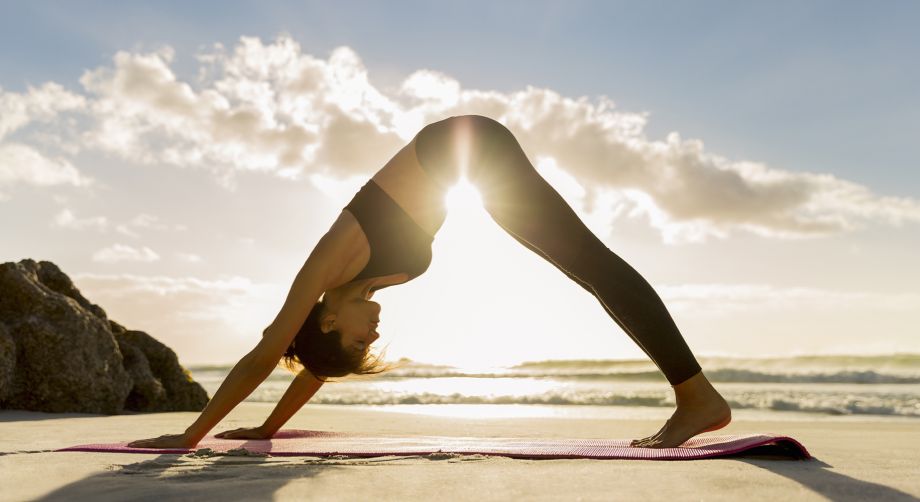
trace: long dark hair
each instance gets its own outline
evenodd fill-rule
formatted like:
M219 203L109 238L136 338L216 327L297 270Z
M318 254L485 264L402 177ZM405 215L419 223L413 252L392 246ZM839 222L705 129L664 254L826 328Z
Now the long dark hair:
M341 377L351 374L362 375L377 374L390 369L390 366L382 362L382 356L372 354L366 349L362 352L357 352L343 348L341 342L341 333L335 330L323 334L319 323L327 311L324 298L315 303L299 331L281 359L283 366L295 373L304 368L317 378L324 381L328 377Z

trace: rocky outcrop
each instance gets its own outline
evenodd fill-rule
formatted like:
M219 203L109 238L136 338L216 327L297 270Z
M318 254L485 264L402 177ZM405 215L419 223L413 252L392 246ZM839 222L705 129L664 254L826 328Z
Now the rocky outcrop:
M128 329L109 319L103 309L85 299L67 275L51 262L25 259L17 263L11 262L0 264L0 409L21 409L50 412L119 413L126 411L201 411L208 401L206 392L179 363L175 353L146 333Z
M113 321L109 321L122 354L125 368L130 375L134 385L126 399L125 408L138 411L172 411L201 410L208 400L208 396L200 385L193 381L190 372L181 366L175 353L145 332L126 329Z

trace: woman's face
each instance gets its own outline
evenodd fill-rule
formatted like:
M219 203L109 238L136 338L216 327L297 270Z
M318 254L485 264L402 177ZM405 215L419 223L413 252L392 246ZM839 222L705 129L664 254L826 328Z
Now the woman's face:
M336 311L327 313L324 319L322 332L336 330L341 333L341 341L344 348L362 352L380 337L377 331L381 306L376 302L357 297L343 300Z

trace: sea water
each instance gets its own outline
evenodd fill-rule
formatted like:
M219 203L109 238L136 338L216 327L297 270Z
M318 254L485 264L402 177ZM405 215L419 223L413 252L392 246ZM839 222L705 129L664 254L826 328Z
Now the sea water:
M359 406L394 411L464 417L560 416L580 417L667 418L675 407L674 392L660 371L648 360L546 361L526 363L515 366L475 370L402 360L401 366L382 375L349 379L325 384L311 400L311 404ZM864 356L806 356L765 358L697 357L706 376L729 403L735 418L779 420L786 419L883 419L920 420L920 353ZM246 399L252 402L278 402L294 375L279 368ZM199 366L189 368L195 378L212 396L230 370L231 366Z

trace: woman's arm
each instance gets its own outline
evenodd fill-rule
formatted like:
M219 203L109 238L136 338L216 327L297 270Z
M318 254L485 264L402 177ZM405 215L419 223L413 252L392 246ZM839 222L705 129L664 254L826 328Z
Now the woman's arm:
M243 399L247 396L271 373L299 330L310 311L326 289L334 286L344 267L344 257L349 255L349 239L337 220L331 229L320 240L295 278L283 306L271 325L263 332L263 336L256 348L243 359L252 358L239 370L239 376L234 375L236 366L211 401L218 401L213 407L210 402L198 419L185 433L197 442ZM229 387L224 396L220 394L224 387ZM306 400L318 389L318 384ZM285 397L290 393L290 388Z
M233 368L214 395L209 401L199 417L186 429L185 434L187 438L192 445L196 444L219 422L236 406L253 392L268 376L274 369L276 365L270 365L260 362L253 351L244 356Z
M323 292L341 282L345 261L352 253L355 229L353 225L350 232L342 230L342 216L320 240L295 278L283 306L273 322L264 332L259 344L236 364L195 422L189 426L184 434L163 436L131 442L127 446L158 448L194 446L225 416L244 399L272 372L299 330L314 304L318 301Z
M164 435L154 438L139 440L128 443L128 447L154 448L190 448L194 446L227 414L240 402L248 396L274 369L275 365L266 364L263 359L259 358L254 350L246 355L236 364L217 390L195 422L182 434Z
M311 399L324 382L319 380L305 369L297 374L287 390L270 415L262 425L252 428L244 427L220 432L214 437L229 439L269 439L305 404Z
M323 384L323 381L319 380L308 371L304 370L297 374L287 390L261 427L270 437L275 433L301 408L307 403Z

